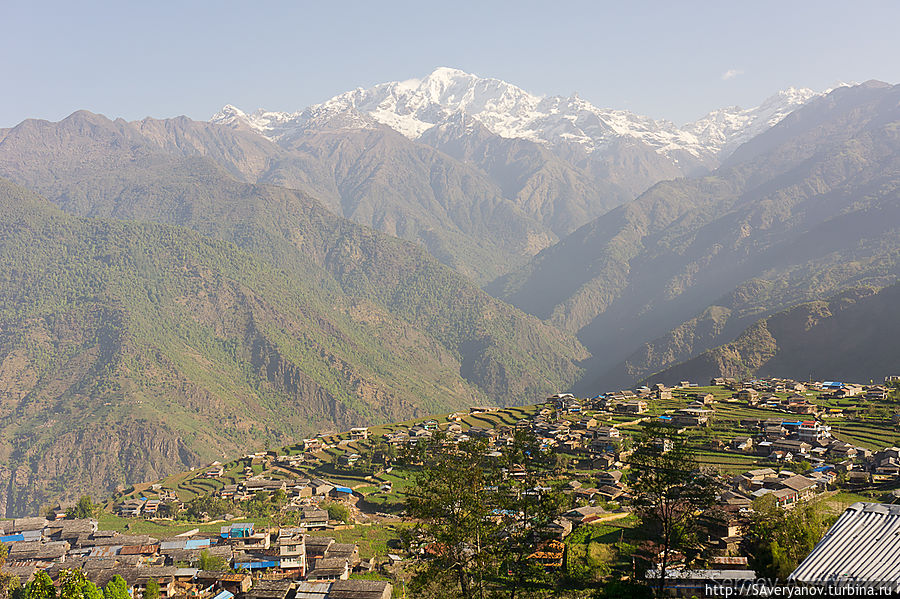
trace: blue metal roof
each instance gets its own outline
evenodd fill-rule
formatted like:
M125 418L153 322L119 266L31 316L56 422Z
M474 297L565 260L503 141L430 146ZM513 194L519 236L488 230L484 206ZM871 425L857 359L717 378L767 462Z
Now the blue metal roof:
M219 593L212 598L215 599L232 599L234 596L234 594L226 590L224 590Z
M236 568L256 569L265 568L278 567L281 561L260 561L256 562L246 562L234 564Z
M352 489L348 488L349 487L335 486L335 491L351 494L352 494Z
M20 534L9 535L0 537L0 543L8 543L21 541L25 541L24 535L20 533Z

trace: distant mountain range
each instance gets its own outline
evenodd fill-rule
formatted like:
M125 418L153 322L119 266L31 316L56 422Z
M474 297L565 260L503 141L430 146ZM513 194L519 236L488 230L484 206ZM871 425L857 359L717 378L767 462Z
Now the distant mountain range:
M737 149L720 168L707 176L661 182L637 198L588 224L538 255L525 267L490 284L490 292L578 336L593 354L588 377L577 387L586 391L628 385L731 340L756 320L804 302L823 299L860 285L879 287L896 282L900 266L900 86L871 82L815 99Z
M703 173L717 166L736 146L772 126L818 94L808 89L791 89L778 93L754 109L724 108L684 127L621 110L599 109L576 96L541 98L500 80L482 78L455 69L439 68L423 79L387 83L343 93L323 103L293 112L256 111L250 114L226 105L210 122L257 134L277 144L282 151L255 180L308 190L338 214L395 235L422 243L439 259L482 283L523 264L528 257L662 180Z
M29 122L7 133L0 143L0 170L50 197L66 214L29 190L0 180L0 405L2 410L0 505L7 515L31 513L58 495L106 491L120 484L151 478L272 442L278 444L329 429L386 421L484 403L512 404L569 387L582 373L577 363L588 355L574 338L493 298L418 247L337 217L300 191L241 183L208 157L184 156L174 141L197 132L189 126L136 131L132 125L81 112L58 124Z
M361 88L341 94L322 103L294 112L277 112L260 109L250 115L228 104L210 121L249 128L277 142L288 141L310 130L338 126L344 128L374 128L382 124L413 140L422 138L429 130L456 122L463 116L469 117L495 136L537 142L568 158L585 156L614 149L616 143L625 138L639 142L676 163L685 163L680 168L688 173L697 166L715 164L737 146L776 124L793 110L819 95L811 90L790 88L771 97L758 107L746 110L736 107L715 110L699 120L679 127L668 121L654 119L624 110L598 108L575 95L568 97L539 97L502 80L483 78L453 68L438 68L423 79L383 83L368 89Z

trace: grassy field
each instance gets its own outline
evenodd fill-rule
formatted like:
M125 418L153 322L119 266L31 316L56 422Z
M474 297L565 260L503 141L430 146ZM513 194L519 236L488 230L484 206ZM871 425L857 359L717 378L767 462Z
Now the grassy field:
M358 543L361 559L368 559L372 557L381 557L398 550L400 539L398 531L408 525L399 524L383 524L359 525L349 528L319 533L315 536L329 536L335 538L336 542L343 543Z
M639 522L636 516L630 515L627 517L597 524L579 526L565 539L566 551L565 561L568 575L573 578L580 579L605 576L613 568L626 565L619 559L624 550L642 538L638 526Z
M205 533L219 533L221 526L228 524L221 521L210 523L190 523L160 520L146 520L138 518L126 518L103 512L98 519L98 528L102 530L112 530L124 533L137 535L144 534L159 538L171 537L196 528ZM251 521L258 526L271 526L271 521L267 518L256 518L250 519L240 518L234 521Z

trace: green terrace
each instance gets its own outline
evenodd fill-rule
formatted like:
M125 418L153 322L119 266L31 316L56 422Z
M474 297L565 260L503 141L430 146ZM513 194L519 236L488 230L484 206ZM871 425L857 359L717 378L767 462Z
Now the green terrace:
M283 468L274 464L272 455L298 455L302 453L302 444L296 443L268 452L268 457L261 459L251 459L246 456L223 464L224 474L211 478L205 476L208 466L170 476L160 481L156 490L151 483L136 484L106 502L107 507L124 500L142 497L158 497L162 490L171 491L180 501L187 502L197 497L215 493L226 485L238 483L246 478L245 469L249 467L254 475L264 474L270 479L288 479L298 475L323 478L340 485L361 490L375 490L385 482L390 481L394 489L388 493L376 492L372 494L372 502L395 508L402 499L402 490L409 485L408 478L403 476L395 469L393 474L379 474L375 476L350 472L336 468L334 464L339 456L346 453L361 452L371 447L385 433L406 429L432 419L441 424L451 423L450 416L461 412L452 412L440 415L421 417L406 421L369 427L370 439L350 441L350 431L326 435L321 440L330 446L315 454L316 460L297 468ZM474 427L493 428L499 426L512 426L519 420L531 417L540 409L541 404L520 407L504 408L494 412L463 416L458 422L464 429Z
M350 441L350 431L326 435L323 439L329 446L299 466L280 466L274 463L274 455L297 455L302 453L302 443L296 443L271 452L264 458L243 457L223 465L224 473L214 479L204 476L209 467L173 475L159 482L159 489L171 490L182 502L214 493L229 484L235 484L247 478L244 470L276 479L305 476L322 478L357 490L364 495L367 503L376 509L391 512L401 510L405 490L411 483L413 469L395 465L389 474L376 467L364 471L337 467L338 458L345 453L364 453L373 451L385 433L401 431L431 419L445 426L452 419L466 430L472 427L491 428L515 425L519 420L532 418L546 403L475 414L456 412L369 427L370 439ZM589 411L576 414L559 414L567 421L576 422L585 417L595 417L600 424L618 426L626 443L643 429L643 422L685 407L694 401L693 395L713 394L715 401L709 426L692 429L702 463L714 467L724 474L739 472L759 466L764 460L756 455L723 450L714 443L718 440L726 446L734 437L755 436L758 430L742 426L741 421L777 418L794 420L811 418L780 410L752 407L732 399L733 391L723 387L704 386L673 390L672 399L647 400L648 411L640 415ZM805 393L806 399L824 408L843 409L845 417L823 419L832 426L834 437L873 450L900 444L900 432L889 418L900 409L896 400L869 401L862 398L834 399L826 394ZM116 501L142 496L151 497L159 495L149 484L140 484L115 497ZM565 454L571 465L583 456ZM391 491L384 492L379 489L386 481L392 484ZM782 400L792 394L780 393L776 397ZM578 474L590 474L582 470Z

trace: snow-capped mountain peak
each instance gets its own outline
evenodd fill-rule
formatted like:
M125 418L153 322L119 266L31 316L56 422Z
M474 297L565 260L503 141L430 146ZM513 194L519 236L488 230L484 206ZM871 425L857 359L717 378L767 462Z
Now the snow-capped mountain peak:
M325 126L358 128L385 125L412 139L417 139L426 131L461 113L473 118L494 134L502 137L527 139L552 147L574 147L587 154L605 147L615 139L629 138L641 141L659 153L677 160L687 154L701 161L723 156L745 141L774 125L792 111L819 94L809 89L788 88L770 97L758 107L745 110L737 107L719 109L692 123L679 127L668 121L638 115L626 110L600 109L575 94L569 97L539 97L502 80L482 77L449 67L439 67L422 79L389 82L346 92L298 112L273 112L261 110L248 114L233 106L225 106L211 121L231 125L243 124L274 140L296 135L307 129Z
M719 109L711 112L697 121L685 125L683 129L695 135L700 144L714 148L722 154L728 154L736 147L775 125L791 112L820 94L810 89L790 87L771 96L756 108L744 109L736 106Z

